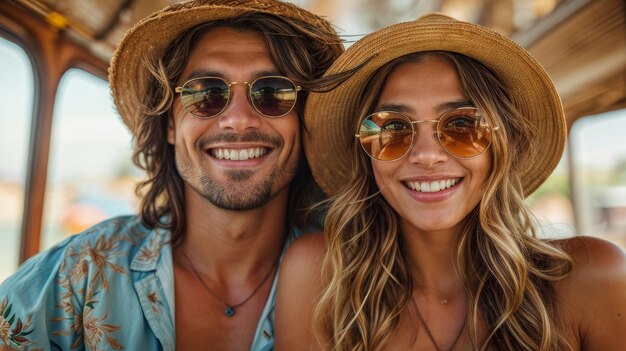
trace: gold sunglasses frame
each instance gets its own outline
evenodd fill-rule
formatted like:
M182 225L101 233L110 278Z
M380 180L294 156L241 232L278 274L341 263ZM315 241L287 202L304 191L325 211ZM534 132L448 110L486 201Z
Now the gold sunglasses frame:
M358 126L358 131L360 131L364 121L372 116L383 113L390 113L402 116L409 122L412 131L411 144L408 146L406 151L400 156L391 160L384 160L374 157L368 153L362 141L360 132L357 132L354 136L357 138L360 145L364 152L371 158L381 162L390 162L397 161L405 157L413 146L416 140L416 136L417 131L414 125L418 125L424 123L436 123L436 127L433 133L437 136L436 138L439 145L445 152L453 157L460 159L470 159L478 156L485 152L492 144L491 139L489 140L489 144L478 154L468 157L461 157L453 154L442 145L439 135L439 124L443 117L447 114L454 111L468 109L472 109L476 111L474 117L478 117L483 119L489 129L490 133L495 132L499 130L499 126L492 127L481 113L478 108L471 106L464 106L460 107L454 108L444 112L437 119L423 120L412 120L408 115L395 111L378 111L370 114L361 119L361 121Z
M245 81L239 81L229 82L224 78L216 76L203 76L199 77L195 77L188 80L181 85L174 88L175 93L179 93L180 95L181 103L187 112L197 118L205 119L209 119L217 117L223 113L227 108L231 100L232 86L238 84L245 84L248 86L247 91L247 98L248 102L254 109L258 113L264 117L269 118L280 118L290 113L296 105L298 100L298 92L302 90L301 86L298 85L287 77L281 76L262 76L255 79L251 82ZM199 116L190 111L188 107L183 102L183 88L190 82L201 79L207 79L207 78L220 80L225 83L228 88L229 94L224 106L217 114L210 116ZM288 111L283 114L275 116L268 115L261 112L253 102L251 86L258 81L262 79L270 79L272 78L276 78L288 81L295 87L295 97L293 101L293 105Z

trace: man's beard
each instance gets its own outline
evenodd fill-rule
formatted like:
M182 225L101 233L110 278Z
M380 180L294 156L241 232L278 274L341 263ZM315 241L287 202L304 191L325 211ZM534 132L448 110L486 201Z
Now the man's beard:
M190 184L198 193L212 204L219 208L230 211L243 211L250 210L261 207L267 203L272 197L272 190L273 184L272 179L275 179L275 172L259 183L252 186L243 186L241 182L252 177L254 172L246 170L228 172L229 185L222 186L213 181L210 177L204 175L200 177L200 189L196 189L192 184Z
M264 179L256 183L250 184L249 180L255 175L255 171L245 169L231 170L225 173L227 179L222 185L209 175L205 174L194 174L193 168L195 167L188 155L176 153L176 164L178 172L184 181L200 195L216 207L230 211L245 211L261 207L271 200L274 195L275 187L285 180L286 175L291 180L287 170L283 170L283 175L275 166ZM280 138L265 135L258 132L251 132L244 135L224 134L198 139L197 150L205 150L207 145L220 142L257 141L272 145L277 151L284 144Z

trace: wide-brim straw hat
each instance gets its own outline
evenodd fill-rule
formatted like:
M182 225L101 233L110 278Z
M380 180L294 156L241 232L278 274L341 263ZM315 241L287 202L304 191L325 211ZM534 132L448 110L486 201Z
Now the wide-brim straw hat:
M316 181L328 195L333 195L352 178L352 155L348 151L351 143L355 143L356 121L364 117L357 115L360 107L357 102L368 80L380 67L397 58L414 52L433 51L446 51L459 53L472 58L491 68L503 81L509 91L514 104L525 118L529 119L538 132L540 146L535 154L529 155L526 150L514 150L520 158L515 168L519 172L525 196L533 192L552 172L560 160L565 144L567 129L561 101L553 83L543 68L528 52L507 37L481 26L464 22L439 14L428 14L414 21L392 25L364 37L346 50L327 72L326 75L342 72L364 64L355 74L331 91L322 93L311 93L305 107L305 122L307 130L304 140L306 154Z
M118 44L112 57L109 69L109 80L115 104L121 117L132 133L136 135L137 122L141 115L150 75L143 60L144 57L160 57L178 36L185 31L202 23L233 18L246 14L257 13L271 14L282 18L286 21L296 20L312 26L320 32L325 32L337 37L337 41L333 43L328 43L328 49L338 56L343 50L343 46L331 24L323 18L289 3L278 0L195 0L172 4L160 10L145 18L129 29Z

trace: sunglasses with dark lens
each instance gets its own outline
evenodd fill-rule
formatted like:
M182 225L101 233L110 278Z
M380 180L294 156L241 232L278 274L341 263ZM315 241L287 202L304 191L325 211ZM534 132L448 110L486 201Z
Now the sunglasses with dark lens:
M182 104L189 113L196 117L203 118L211 118L219 115L225 110L229 102L232 91L231 87L236 84L246 84L248 88L248 100L257 112L266 117L274 118L284 116L291 112L297 101L297 92L302 89L288 78L280 76L267 76L258 78L251 82L228 82L224 79L219 77L202 77L194 78L175 88L175 92L180 94Z
M382 111L374 113L364 118L355 137L359 139L361 146L370 157L382 161L393 161L401 158L408 153L416 138L416 130L414 125L424 123L436 123L436 137L441 147L449 154L455 157L464 159L478 156L490 146L492 133L499 127L492 128L480 114L477 108L471 107L461 107L446 112L438 119L413 121L406 115L391 111Z

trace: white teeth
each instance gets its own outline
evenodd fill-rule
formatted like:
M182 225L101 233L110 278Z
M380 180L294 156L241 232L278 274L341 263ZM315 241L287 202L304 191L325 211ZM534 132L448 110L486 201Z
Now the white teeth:
M248 151L244 149L245 150L240 150L239 153L239 160L247 160L248 158Z
M260 147L255 148L241 149L228 149L220 148L211 150L212 155L218 159L223 160L240 160L242 161L250 159L259 158L267 153L267 149Z
M231 150L230 155L230 160L239 160L239 152L236 150Z
M426 192L436 192L450 188L456 185L460 180L460 178L456 178L454 179L449 179L437 181L429 182L420 182L416 181L410 182L404 182L410 189L417 191Z
M418 182L409 182L407 183L410 188L417 191L420 191L420 187Z

